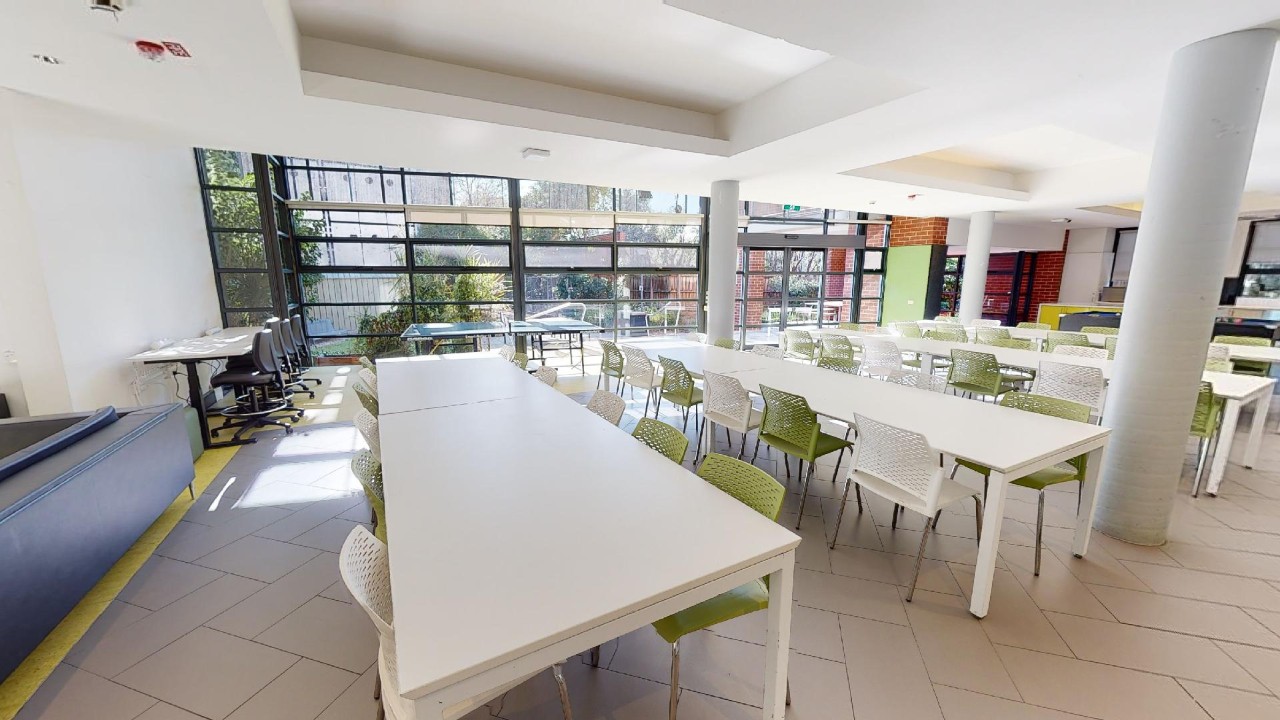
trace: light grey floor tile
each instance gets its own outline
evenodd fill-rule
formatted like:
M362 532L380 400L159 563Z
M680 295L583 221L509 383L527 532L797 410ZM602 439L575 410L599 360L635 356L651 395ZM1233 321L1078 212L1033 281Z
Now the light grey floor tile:
M1262 580L1190 569L1140 563L1126 562L1126 566L1155 593L1272 611L1280 611L1280 590Z
M915 720L940 720L942 716L929 677L910 628L861 618L842 616L840 621L846 656L846 668L856 719L861 720L898 720L906 717Z
M317 550L274 540L252 536L246 536L201 558L196 562L203 566L268 583L278 580L318 555Z
M867 549L837 545L830 553L830 566L835 574L871 580L906 587L910 585L915 566L915 557ZM961 590L946 563L927 559L921 563L917 585L920 589L960 596Z
M911 603L905 604L918 649L933 682L1014 700L1022 700L982 628L969 612L967 601L961 597L917 590Z
M290 515L255 532L256 536L283 541L289 541L335 517L351 512L353 508L364 508L363 519L355 518L346 518L367 523L369 519L367 502L362 494L358 496L346 496L322 500L307 505Z
M183 521L179 523L170 534L157 548L156 554L186 562L194 561L289 515L292 510L276 507L256 507L233 520L215 527L211 527Z
M204 720L200 716L164 702L158 702L134 720Z
M719 636L705 630L685 636L680 643L681 665L680 687L759 707L763 699L764 647ZM621 638L618 650L609 666L610 670L659 682L667 681L670 675L671 647L647 626Z
M1070 650L1026 591L1009 570L997 570L993 577L992 595L988 615L979 622L991 641L995 643L1055 654L1071 656ZM953 564L951 568L967 599L973 584L974 572L973 567Z
M844 662L844 651L840 635L838 615L834 613L798 605L793 605L791 628L791 648L800 653L838 662ZM717 635L760 645L765 645L768 612L756 612L714 626L709 630Z
M1200 706L1204 708L1214 720L1273 720L1280 716L1280 700L1273 697L1183 680L1182 684Z
M354 599L343 582L340 580L334 583L321 592L320 596L339 601L349 603L353 603Z
M1197 541L1206 546L1276 556L1280 556L1280 536L1258 533L1254 533L1238 531L1227 528L1194 528L1194 534Z
M1000 552L1008 568L1041 610L1061 612L1108 620L1113 619L1110 613L1089 591L1085 584L1080 582L1051 551L1043 553L1040 576L1034 575L1034 548L1009 545L1001 547Z
M804 569L827 573L831 572L831 568L823 519L819 516L806 514L798 529L796 529L797 514L784 512L780 516L778 522L799 535L802 539L796 551L796 568Z
M298 660L296 656L206 628L198 628L120 675L117 679L122 684L212 720L222 720L262 689Z
M1218 641L1218 646L1228 655L1260 682L1273 694L1280 695L1280 651L1253 647Z
M263 583L242 577L229 575L218 579L175 602L117 631L108 633L93 647L83 651L78 658L79 666L103 677L113 677L155 652L180 638L263 587Z
M374 700L373 695L378 668L374 665L360 675L358 679L344 690L315 720L367 720L376 717L378 702Z
M998 645L997 650L1023 698L1028 703L1106 720L1131 720L1135 718L1187 719L1204 720L1208 717L1172 678L1144 673L1133 670Z
M151 614L148 610L116 600L109 605L71 650L63 660L66 664L78 667L83 659L109 635L142 619Z
M854 716L844 666L840 664L803 656L793 655L789 667L792 691L792 703L786 709L787 720L853 720ZM760 707L736 702L682 688L679 704L679 716L681 720L755 720L762 716ZM665 717L661 713L650 717Z
M237 709L229 716L231 720L313 720L359 678L357 674L302 658Z
M15 720L84 720L89 717L98 720L132 720L157 702L154 698L95 675L65 664L60 664L16 716Z
M1196 569L1268 580L1280 580L1280 557L1179 543L1168 543L1162 549L1185 567Z
M1239 608L1219 604L1100 586L1093 586L1092 590L1120 622L1204 637L1280 649L1280 639Z
M934 684L934 690L946 720L1081 720L1084 716L1077 715L994 697L938 684Z
M1070 573L1083 583L1105 585L1143 591L1149 588L1123 563L1108 553L1100 544L1092 545L1084 558L1075 558L1073 549L1074 529L1046 528L1044 538L1045 545L1044 552L1051 552Z
M290 541L293 544L309 547L334 553L340 552L343 544L352 530L361 523L341 519L333 518L302 534Z
M334 585L342 585L338 575L338 557L331 553L321 553L298 568L222 613L208 622L207 626L247 639L252 639L300 607L308 601Z
M158 610L223 576L222 572L153 554L142 566L118 596L119 600L151 610Z
M1257 692L1267 692L1264 687L1211 641L1196 637L1147 628L1066 615L1049 613L1049 619L1079 659L1181 678L1195 680Z
M595 668L582 663L568 663L565 667L565 679L570 695L575 720L643 720L666 717L670 686L646 679ZM492 714L505 720L563 720L557 686L549 672L542 672L489 703ZM681 718L687 708L681 706Z
M896 586L883 583L797 569L795 573L794 599L798 604L832 612L905 625L907 621Z
M356 673L363 673L376 659L378 640L376 632L366 614L357 606L324 598L316 597L256 637L255 641Z

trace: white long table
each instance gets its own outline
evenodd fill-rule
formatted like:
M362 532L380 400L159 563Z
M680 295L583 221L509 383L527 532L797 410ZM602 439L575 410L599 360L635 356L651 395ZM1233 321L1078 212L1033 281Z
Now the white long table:
M662 341L633 341L622 343L641 349L651 360L658 361L663 357L678 360L683 363L691 375L700 378L709 364L712 372L722 373L770 367L777 361L760 355L681 340L664 340Z
M475 360L379 362L379 394L383 405L402 395L424 396L401 405L422 407L381 414L380 424L399 680L402 695L414 701L420 718L441 718L445 710L757 578L770 577L764 719L783 720L796 535L748 508L511 365ZM491 386L516 390L510 397L495 398L480 391ZM451 404L456 393L479 392L475 401ZM458 383L460 368L475 381L442 389L441 383Z
M691 343L682 351L686 360L706 370L734 375L749 392L759 393L760 384L804 396L816 413L847 422L854 422L854 413L923 434L939 451L992 468L970 607L972 614L983 618L988 611L1002 521L1007 482L1088 452L1087 472L1081 488L1081 501L1073 545L1073 553L1082 557L1088 550L1098 473L1110 429L1046 416L822 369L803 363L759 357L755 358L763 367L742 370L723 354L725 349Z

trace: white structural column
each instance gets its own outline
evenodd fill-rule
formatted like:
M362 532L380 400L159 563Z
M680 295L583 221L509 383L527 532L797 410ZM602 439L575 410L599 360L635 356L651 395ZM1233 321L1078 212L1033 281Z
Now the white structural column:
M1211 333L1224 270L1242 194L1278 32L1258 28L1203 40L1179 50L1172 59L1123 311L1120 338L1104 422L1113 429L1100 485L1095 526L1105 534L1134 543L1152 545L1164 543L1186 450L1188 433Z
M994 220L994 212L990 211L975 212L970 219L964 264L964 269L958 313L959 317L965 325L981 317L985 293Z
M739 201L739 182L734 180L720 180L712 183L710 198L709 219L709 246L707 256L707 333L710 339L731 338L733 333L734 291L735 284Z

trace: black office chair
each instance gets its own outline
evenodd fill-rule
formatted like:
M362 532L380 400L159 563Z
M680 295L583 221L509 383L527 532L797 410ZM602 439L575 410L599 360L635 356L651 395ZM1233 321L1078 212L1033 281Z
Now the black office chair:
M285 381L285 388L290 398L293 392L304 392L314 399L315 393L303 382L300 367L291 336L289 321L272 318L266 322L267 329L272 331L273 343L273 349L280 364ZM297 410L300 417L303 411Z
M294 313L289 319L286 337L290 339L293 345L298 364L299 373L303 374L311 370L314 365L309 346L305 339L303 321L300 314ZM302 382L313 382L318 386L324 384L320 379L303 377Z
M227 370L212 377L210 382L213 387L231 387L236 404L219 412L225 419L223 425L210 431L215 438L223 430L237 428L233 438L238 441L246 431L270 425L285 428L287 434L292 433L292 424L271 417L282 412L294 412L296 408L291 409L282 370L276 358L271 330L263 330L254 335L251 356L254 368Z

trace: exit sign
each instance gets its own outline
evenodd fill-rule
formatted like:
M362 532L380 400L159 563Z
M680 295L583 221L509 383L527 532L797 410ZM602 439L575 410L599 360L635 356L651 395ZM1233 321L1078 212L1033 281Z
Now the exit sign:
M783 208L784 212L791 211L800 211L802 206L796 205L792 205L784 204Z

